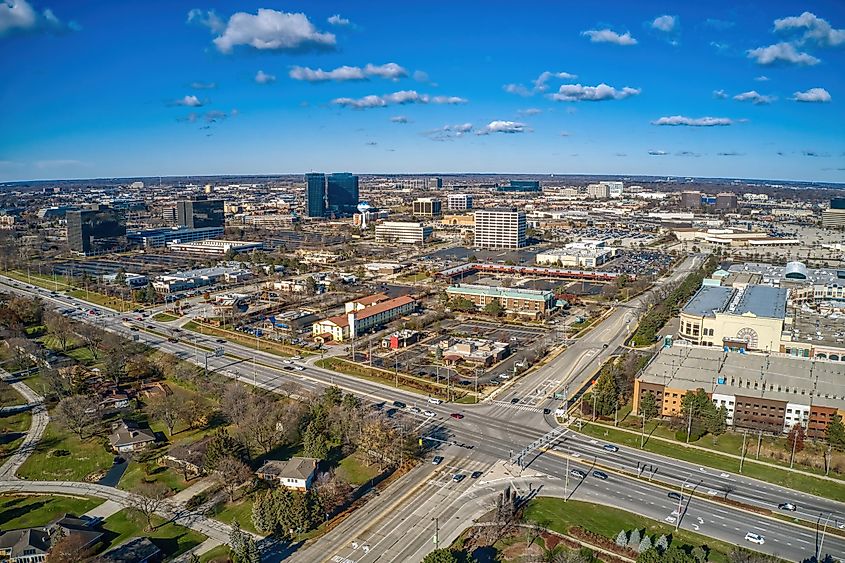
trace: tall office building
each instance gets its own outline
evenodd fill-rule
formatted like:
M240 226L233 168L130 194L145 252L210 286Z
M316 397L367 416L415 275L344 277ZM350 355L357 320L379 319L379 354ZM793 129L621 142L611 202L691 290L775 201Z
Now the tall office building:
M351 215L357 211L357 206L359 202L359 186L358 177L349 173L333 173L328 176L327 181L327 207L329 211L337 215Z
M326 195L326 178L324 173L308 173L305 175L306 183L306 213L308 217L324 217L326 213L326 205L325 201Z
M731 192L717 193L715 206L717 210L733 210L737 209L738 203L736 194Z
M845 228L845 198L840 197L830 199L830 208L822 211L822 226L826 228Z
M702 196L701 192L697 191L684 191L681 195L681 206L687 208L696 208L701 207L702 201Z
M221 199L208 199L204 196L198 196L197 198L189 200L178 201L176 207L176 219L177 225L189 228L224 227L225 223L224 201Z
M118 248L126 244L126 230L125 221L122 215L109 207L103 205L99 205L90 209L74 210L66 212L67 228L67 242L71 251L87 255L100 253Z
M413 215L427 217L440 217L442 214L442 204L441 200L434 198L419 198L413 202Z
M472 209L472 195L466 194L450 194L447 201L449 210L458 211Z
M482 248L519 248L526 245L526 217L524 212L513 209L491 209L476 211L474 215L475 221L475 246Z

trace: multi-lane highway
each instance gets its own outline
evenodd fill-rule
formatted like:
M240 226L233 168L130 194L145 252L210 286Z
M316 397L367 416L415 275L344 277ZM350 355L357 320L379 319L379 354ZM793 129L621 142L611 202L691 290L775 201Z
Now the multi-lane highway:
M799 506L795 514L814 524L820 514L832 514L831 525L845 520L844 504L735 475L730 475L645 452L624 448L611 453L587 437L569 428L548 453L535 452L527 457L529 472L538 472L553 478L565 478L568 455L570 467L590 468L593 464L634 473L646 464L659 468L650 482L610 471L611 478L601 482L590 475L576 490L577 495L662 520L668 516L668 486L677 491L684 482L699 495L689 502L688 509L697 511L683 513L680 526L742 545L745 532L758 532L768 537L766 545L749 547L799 560L814 555L818 540L815 531L707 500L730 489L728 498L774 510L780 502L791 502ZM98 314L78 314L79 321L92 322L129 337L136 335L145 343L204 366L206 351L224 345L226 356L208 358L209 369L276 392L316 391L333 384L379 404L400 400L410 406L415 404L435 413L435 418L407 412L403 414L418 419L422 436L434 434L473 448L447 447L446 469L490 466L493 462L506 459L556 426L553 419L543 416L541 407L530 407L505 400L476 406L432 405L423 397L382 384L358 379L301 363L298 370L287 370L290 360L232 343L220 344L213 338L183 332L179 342L171 342L159 334L170 334L169 325L148 319L137 321L134 314L119 316L106 309L84 304L84 309L98 310ZM431 547L431 530L420 528L426 518L453 513L464 493L483 480L455 483L439 478L425 478L429 485L406 498L401 509L407 513L390 527L401 529L400 522L418 522L407 529L403 541L390 546L390 536L374 528L368 531L375 538L370 545L372 556L362 559L360 550L354 560L371 560L379 554L394 553L387 560L412 556L418 559ZM567 350L544 368L518 381L503 398L513 398L552 379L563 381L560 370L567 370L572 378L589 377L589 368L599 365L627 335L627 317L632 309L620 308L611 313L606 321L584 337L582 350L595 350L576 370L569 368ZM3 289L38 296L59 308L75 308L83 305L77 300L2 278ZM845 556L845 540L828 533L823 550L839 557ZM349 537L336 538L338 560L351 558L342 550ZM352 525L372 520L352 515L350 535L364 532ZM385 499L402 499L406 491L391 488ZM684 270L691 270L699 265L695 257L685 261ZM448 414L459 410L465 417L454 421ZM310 547L293 557L309 557ZM419 541L417 552L408 552ZM699 516L709 525L698 523Z

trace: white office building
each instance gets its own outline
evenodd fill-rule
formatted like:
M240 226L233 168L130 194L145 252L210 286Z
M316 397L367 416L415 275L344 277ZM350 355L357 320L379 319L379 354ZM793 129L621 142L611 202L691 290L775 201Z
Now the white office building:
M474 213L475 224L474 241L475 247L486 248L520 248L526 246L526 217L524 212L512 209L490 209L486 210L479 210Z
M447 201L449 210L455 211L459 211L472 209L472 196L468 194L449 194Z
M376 241L383 243L418 244L423 244L431 238L433 231L432 227L426 226L420 222L410 222L386 221L376 225L375 230Z

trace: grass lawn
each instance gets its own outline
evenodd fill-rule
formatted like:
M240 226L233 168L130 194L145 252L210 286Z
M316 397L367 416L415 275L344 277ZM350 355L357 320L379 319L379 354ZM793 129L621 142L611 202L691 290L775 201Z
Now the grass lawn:
M78 498L59 496L27 496L5 495L0 498L0 521L4 530L46 525L52 520L68 513L79 516L85 513L104 502L101 498Z
M355 453L341 460L336 470L338 476L354 486L358 486L362 485L379 474L379 472L375 465L368 467L362 460L360 455Z
M315 362L316 366L375 382L391 384L395 386L395 375L389 371L381 370L342 359L333 357L329 357ZM430 381L400 373L398 377L399 383L398 388L407 391L424 395L433 394L445 400L446 385ZM413 385L409 385L407 381L411 381Z
M0 464L19 447L20 447L31 424L31 414L28 412L21 412L5 416L0 416Z
M145 471L145 467L148 463L139 462L132 460L129 464L125 472L118 483L118 488L129 491L136 491L139 485L146 480L153 481L161 484L168 489L174 494L188 487L191 483L186 482L183 478L182 474L172 469L162 465L157 465L155 461L148 462L155 465L153 473L148 476Z
M425 280L429 278L428 274L424 272L420 272L412 274L401 276L397 278L397 281L409 283L419 282Z
M58 352L62 352L61 345L58 339L52 335L48 334L38 338L37 340L48 349ZM72 337L68 337L66 349L76 348L82 344L80 340Z
M146 519L141 513L132 509L124 509L104 520L102 527L107 533L105 550L118 545L131 538L141 536L147 537L155 543L164 553L166 558L180 554L202 543L207 538L203 534L184 527L168 522L156 516L153 520L156 529L149 531L145 531Z
M242 529L256 533L260 533L255 528L252 521L252 494L238 499L232 503L225 501L217 504L211 510L209 516L231 525L237 519Z
M314 355L314 351L263 339L259 340L256 344L256 337L242 333L199 324L191 320L182 327L191 331L210 336L221 337L245 346L262 350L279 356L288 357L295 355L306 356Z
M58 288L60 290L71 288L73 280L71 278L59 275L53 277L49 275L30 272L30 273L12 270L3 272L3 275L27 283L54 291Z
M161 312L153 315L152 318L157 321L166 322L177 320L179 317L173 315L165 312Z
M92 291L87 291L84 289L74 289L76 290L67 291L67 295L117 311L130 311L137 307L136 303L127 301L113 296L109 296Z
M88 347L76 347L78 348L68 349L65 353L66 355L76 360L77 362L86 366L90 366L100 361L100 358L95 359L91 351Z
M4 382L0 382L0 407L20 405L26 403L26 400L10 385Z
M683 545L697 546L706 545L710 550L708 560L715 563L726 562L733 545L706 537L702 535L682 530L675 531L673 527L623 510L596 504L572 500L566 501L556 498L540 497L531 501L525 511L526 519L538 522L548 529L566 534L571 526L578 526L613 540L620 530L646 529L648 534L657 537L664 534L671 539L671 543L679 542Z
M104 449L102 436L95 436L81 441L76 435L67 432L51 421L48 425L42 439L18 472L18 476L32 480L61 480L82 481L85 476L100 470L108 469L113 464L113 454ZM55 456L54 453L60 450L69 451L69 455Z
M842 502L845 501L845 487L838 486L828 481L814 477L756 463L752 457L746 456L742 475ZM668 457L734 473L739 473L739 460L727 457L717 452L702 451L697 449L687 448L679 444L650 439L645 445L645 450ZM580 431L587 435L635 448L640 448L640 435L597 425L585 424Z
M230 551L228 545L224 544L214 548L201 556L200 557L201 563L227 563L229 560L228 556Z

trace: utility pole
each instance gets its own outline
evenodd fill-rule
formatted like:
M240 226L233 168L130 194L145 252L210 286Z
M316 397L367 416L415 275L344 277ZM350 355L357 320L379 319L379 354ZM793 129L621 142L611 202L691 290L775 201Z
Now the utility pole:
M596 419L597 397L597 393L596 395L595 390L593 390L593 405L592 420L595 421Z
M798 439L797 433L792 436L793 445L792 443L792 445L790 463L790 469L793 467L794 459L796 451L796 447Z
M644 450L644 443L645 423L645 416L641 413L642 426L641 437L641 443L640 448Z
M744 433L743 438L743 442L742 447L740 464L739 468L739 472L742 473L743 465L746 452L746 442L748 433L747 430Z
M566 502L568 498L568 492L569 470L570 459L567 456L566 463L565 483L564 496L564 502Z
M757 450L756 454L755 459L759 460L759 456L761 448L762 434L762 429L760 429L758 435L758 441Z
M820 560L822 552L823 543L825 538L826 533L826 529L830 520L832 513L829 513L824 525L822 531L816 556L816 560ZM822 514L821 512L819 515L819 521L820 521ZM818 521L817 523L817 529L818 527Z
M686 443L688 444L690 440L691 429L691 425L692 413L694 408L694 404L691 404L688 419L688 425Z

